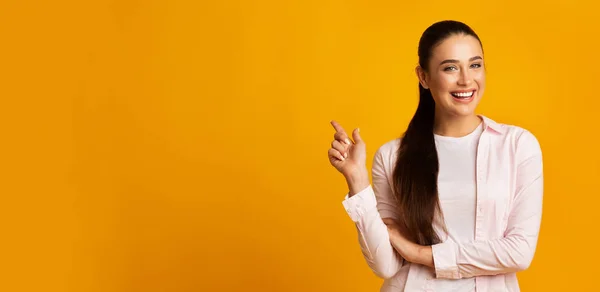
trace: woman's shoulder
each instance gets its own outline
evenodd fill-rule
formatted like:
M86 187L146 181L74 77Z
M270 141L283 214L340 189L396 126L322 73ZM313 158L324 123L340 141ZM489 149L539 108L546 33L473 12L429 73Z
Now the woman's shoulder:
M400 144L401 140L401 137L400 137L389 140L380 145L378 149L378 152L382 152L380 153L385 154L392 152L395 152L398 148Z
M511 146L514 151L540 151L539 141L532 131L522 126L506 123L497 122L487 117L481 116L483 118L485 126L493 132L497 134L502 138L496 141L498 141Z
M376 155L380 155L385 158L388 157L388 158L395 154L396 154L397 151L400 145L401 139L401 137L400 137L389 140L386 141L377 148Z
M373 158L375 163L383 165L388 170L392 168L396 160L397 156L397 152L400 145L401 137L390 140L388 140L378 147L375 153Z

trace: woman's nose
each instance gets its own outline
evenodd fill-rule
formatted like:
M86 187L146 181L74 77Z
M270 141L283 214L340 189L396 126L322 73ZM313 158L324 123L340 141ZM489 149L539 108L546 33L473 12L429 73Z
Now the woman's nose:
M461 70L460 76L458 80L458 84L461 85L468 85L472 82L472 78L468 71L469 70L463 70L462 72Z

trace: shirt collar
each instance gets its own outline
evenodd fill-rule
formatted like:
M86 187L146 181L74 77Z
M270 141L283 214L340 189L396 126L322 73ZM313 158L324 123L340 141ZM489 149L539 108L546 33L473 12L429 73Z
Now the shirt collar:
M497 133L501 134L504 133L504 126L483 115L477 115L483 120L484 130L490 129Z

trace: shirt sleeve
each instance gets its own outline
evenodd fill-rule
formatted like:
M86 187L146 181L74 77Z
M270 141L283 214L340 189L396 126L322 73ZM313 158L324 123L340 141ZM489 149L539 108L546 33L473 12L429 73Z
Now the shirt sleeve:
M498 239L461 243L457 243L449 239L441 244L432 245L432 250L436 274L437 278L457 279L485 275L492 275L520 271L528 268L533 258L537 243L542 213L543 183L543 169L541 148L537 140L530 132L525 130L517 142L516 156L518 161L516 180L517 185L513 205L508 218L507 228L503 237Z
M397 209L392 195L392 191L387 179L382 152L380 147L374 156L372 168L372 184L363 190L351 197L346 196L342 203L351 219L355 224L358 234L358 240L363 255L367 263L373 272L378 276L385 279L393 277L402 266L403 260L394 249L390 242L387 226L383 223L382 218L393 218L397 220Z

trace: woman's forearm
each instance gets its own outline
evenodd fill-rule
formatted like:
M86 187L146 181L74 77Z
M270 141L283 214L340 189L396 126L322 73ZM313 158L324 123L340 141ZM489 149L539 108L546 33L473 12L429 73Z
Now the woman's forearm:
M356 194L368 187L370 184L368 172L366 168L355 172L350 175L346 176L346 179L349 190L349 197L351 197Z
M417 257L416 262L423 265L433 268L434 268L434 263L432 251L432 247L430 246L418 246Z
M423 246L415 243L407 239L399 230L397 226L393 226L387 229L390 234L390 241L395 250L405 259L410 262L423 265L434 268L434 263L432 250L432 246Z

